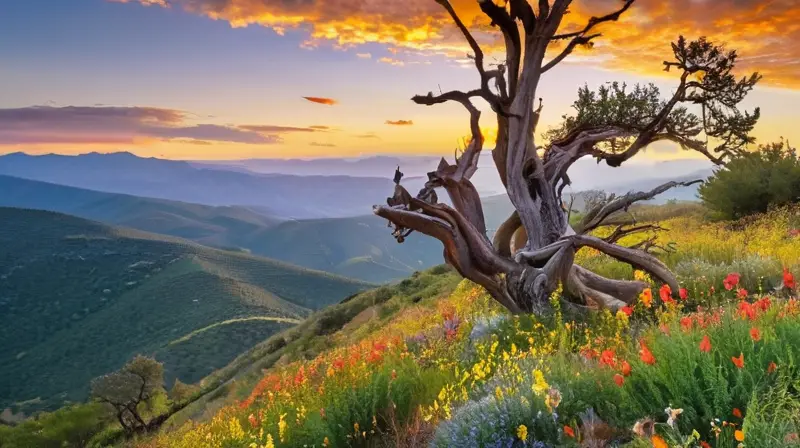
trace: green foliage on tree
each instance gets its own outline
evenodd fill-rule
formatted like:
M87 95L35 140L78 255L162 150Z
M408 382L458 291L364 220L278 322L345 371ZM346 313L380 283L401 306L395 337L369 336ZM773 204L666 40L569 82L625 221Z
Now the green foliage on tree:
M737 156L720 169L703 185L699 189L699 194L704 204L710 211L711 218L718 220L729 220L767 211L771 207L775 207L800 202L800 161L796 149L789 146L788 142L782 141L760 146L758 150Z
M143 414L143 408L147 406L149 402L164 392L164 372L163 365L155 359L139 355L127 363L122 369L94 379L91 384L91 396L101 403L105 403L114 409L118 421L125 431L129 433L138 432L148 429L148 425Z
M95 434L102 430L113 418L107 407L100 403L77 404L52 412L44 412L15 426L0 426L0 446L4 448L61 448L70 447L81 448L86 446Z

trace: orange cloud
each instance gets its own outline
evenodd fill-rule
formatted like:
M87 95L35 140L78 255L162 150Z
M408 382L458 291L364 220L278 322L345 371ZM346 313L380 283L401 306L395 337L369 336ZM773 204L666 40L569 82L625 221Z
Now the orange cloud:
M304 96L303 98L311 102L330 106L338 104L339 103L335 100L330 98L318 97L308 97Z
M381 63L383 63L395 66L403 66L405 65L404 61L388 57L383 57L378 60Z
M367 133L356 135L357 138L364 139L380 139L380 137L376 134L373 132L369 132Z
M390 120L388 120L384 123L388 125L401 126L409 126L414 124L412 120L398 120L394 121Z
M703 35L739 50L741 72L760 71L765 75L764 84L800 89L800 4L795 0L676 0L667 1L640 0L616 23L605 24L597 29L604 34L591 53L579 53L572 59L612 69L661 74L661 60L670 57L670 44L680 33L694 38ZM309 34L303 47L315 47L327 41L342 49L366 43L384 43L397 54L401 52L462 58L468 47L441 7L433 0L406 0L402 1L366 0L110 0L119 2L137 1L143 4L181 7L190 12L229 22L234 27L257 25L270 28L281 34L291 29L302 30ZM486 46L487 52L499 49L502 43L499 34L488 27L488 19L481 13L476 0L451 0L464 22L471 26L477 40ZM619 0L575 0L562 26L563 31L584 23L591 15L609 12L619 7ZM386 63L399 60L384 57Z

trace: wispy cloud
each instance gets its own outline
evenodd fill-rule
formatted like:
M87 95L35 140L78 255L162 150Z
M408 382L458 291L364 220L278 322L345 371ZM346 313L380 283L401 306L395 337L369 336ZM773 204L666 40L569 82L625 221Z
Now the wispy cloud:
M670 43L681 33L693 38L704 35L713 40L727 43L729 47L739 49L742 71L761 71L765 76L764 83L800 89L800 26L800 4L795 0L732 0L723 2L710 0L685 0L657 1L638 1L619 22L604 24L596 29L603 34L590 54L581 51L581 63L628 71L661 74L661 60L670 56ZM308 35L304 47L314 47L325 41L339 47L351 47L367 43L383 43L397 54L405 52L462 57L469 48L441 6L432 0L413 0L395 1L373 0L124 0L144 4L180 7L190 12L229 22L234 27L261 25L282 33L290 29L307 30ZM475 0L450 0L455 9L485 47L487 53L495 53L502 47L502 37L496 32L487 32L489 21ZM584 24L593 15L606 13L619 7L619 0L575 0L563 22L562 30L569 30ZM403 62L392 58L384 58L384 63Z
M388 125L399 126L409 126L414 124L412 120L401 120L391 121L393 120L388 120L384 123Z
M152 107L76 106L57 107L51 106L31 106L29 107L0 109L0 145L77 143L104 143L115 144L132 143L144 140L158 140L203 145L219 142L265 145L282 143L285 134L306 132L310 133L325 132L329 127L319 125L306 127L274 125L223 125L204 123L190 123L189 119L193 115L178 110Z
M369 59L373 56L369 53L356 53L356 56L359 58L365 59Z
M338 101L335 100L331 98L319 97L312 97L304 96L303 98L311 102L330 106L338 104Z
M404 66L405 62L404 61L388 57L383 57L378 60L381 63L387 64L395 66Z
M336 145L331 143L324 143L316 142L312 142L308 145L318 147L336 147Z
M380 139L380 137L376 134L373 132L367 132L369 133L359 134L355 136L355 137L363 139Z

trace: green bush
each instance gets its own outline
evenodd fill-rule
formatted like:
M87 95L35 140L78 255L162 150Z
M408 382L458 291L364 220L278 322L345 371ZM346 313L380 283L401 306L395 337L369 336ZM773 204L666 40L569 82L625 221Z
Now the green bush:
M63 408L51 413L41 413L37 417L29 419L16 426L10 427L0 426L0 445L4 448L81 448L86 446L95 434L99 432L111 421L112 417L106 408L100 403L92 403L88 404L81 404Z
M705 206L710 210L712 219L725 220L737 219L753 214L766 212L770 207L785 205L800 201L800 160L795 149L789 147L788 143L782 141L759 147L759 150L736 157L710 177L706 183L699 188L699 194Z

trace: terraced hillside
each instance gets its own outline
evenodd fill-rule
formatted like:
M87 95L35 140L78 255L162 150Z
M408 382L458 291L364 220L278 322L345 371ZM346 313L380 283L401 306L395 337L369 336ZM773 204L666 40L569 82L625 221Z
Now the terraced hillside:
M367 284L250 255L207 248L184 240L115 227L57 213L0 207L0 379L0 408L12 407L27 412L85 398L90 379L117 368L137 353L150 354L165 362L169 383L176 378L192 383L223 366L252 345L306 317L313 310L325 307L365 288Z

